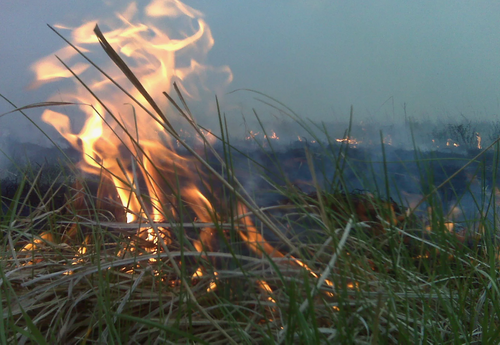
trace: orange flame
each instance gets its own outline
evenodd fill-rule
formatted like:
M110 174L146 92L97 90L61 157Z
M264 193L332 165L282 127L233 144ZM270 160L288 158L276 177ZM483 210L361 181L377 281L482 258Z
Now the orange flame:
M335 139L337 142L347 144L355 146L362 143L362 141L360 141L354 138L348 136L348 137L340 139Z
M56 64L52 57L45 57L32 66L37 78L32 86L72 77L73 73L86 82L88 87L96 96L89 95L88 90L78 82L71 93L62 95L58 94L57 99L73 100L84 117L84 123L61 112L48 109L42 115L42 119L53 126L72 146L80 151L83 156L78 166L86 173L101 174L104 169L106 175L114 184L128 223L141 222L147 219L157 222L178 216L174 203L177 199L171 196L179 185L183 203L189 206L199 220L206 223L213 222L214 208L198 187L196 163L188 157L180 155L174 150L180 139L173 136L152 116L155 112L144 97L114 65L105 69L110 77L130 95L116 89L116 85L105 76L99 74L87 63L69 63L72 73ZM176 79L184 97L197 100L201 98L200 80L211 74L224 75L223 86L233 80L229 67L216 68L205 66L200 62L212 47L214 43L210 30L199 12L176 0L153 0L141 11L134 1L115 17L119 25L112 21L105 23L110 29L103 33L110 45L124 60L152 98L158 103L160 109L168 109L168 103L161 93L169 93L172 82ZM248 216L240 220L247 228L240 232L241 237L255 253L282 258L283 254L266 241L253 224ZM99 44L93 32L95 22L89 22L71 30L72 41L81 52L92 52L94 47ZM193 241L197 251L213 250L214 229L202 228L199 240ZM162 29L155 23L175 20L176 27L186 30L176 33ZM63 60L72 60L78 56L71 46L57 52ZM145 236L148 241L155 243L159 240L154 230L150 228ZM314 277L319 278L305 263L290 257L293 262L309 271ZM260 280L259 285L267 291L271 289L266 282ZM207 290L213 291L217 286L213 280ZM192 278L203 276L203 271L199 269ZM279 140L277 134L273 131L269 138ZM250 132L250 139L259 134ZM162 236L167 245L169 238ZM334 285L327 280L329 287ZM144 21L139 20L142 14Z
M73 73L89 81L88 85L106 105L113 116L79 84L71 94L62 95L65 99L74 101L85 115L85 121L78 132L78 123L67 115L53 110L45 110L41 118L53 126L71 145L82 152L82 160L78 165L84 172L99 174L104 167L113 182L126 212L127 223L133 222L145 217L143 207L136 196L142 192L136 184L137 174L142 176L150 199L153 221L160 221L168 210L164 209L166 193L158 183L160 171L173 181L176 173L188 179L186 190L181 193L191 204L206 206L206 199L195 190L193 179L193 164L190 160L175 153L173 140L157 122L141 108L136 106L124 93L118 92L107 78L95 72L88 63L76 62L69 65ZM201 94L197 86L204 77L212 73L224 76L224 85L233 79L229 67L214 68L204 65L194 59L202 60L214 43L210 30L199 12L177 0L152 0L142 11L134 1L128 5L123 12L117 14L115 19L104 23L110 28L104 35L117 52L121 55L153 99L165 101L159 107L166 107L166 100L161 93L169 92L173 80L182 81L181 90L185 97L200 100ZM32 66L37 79L32 86L72 77L72 73L58 64L52 55L40 60ZM93 32L95 22L88 22L71 30L72 42L83 52L91 52L99 43ZM124 76L112 66L110 76L145 107L149 111L153 112L139 91L132 87ZM70 46L57 51L57 55L64 61L73 60L78 53ZM182 31L177 33L160 27L165 20L175 20ZM206 212L198 207L197 212L200 219L207 220ZM136 173L131 167L134 163L138 165ZM68 29L59 24L58 29ZM132 154L137 161L131 160Z
M271 302L276 304L276 301L270 296L273 292L273 291L266 281L260 280L259 281L258 279L257 284L265 293L269 295L267 299Z
M244 226L244 230L239 232L242 238L256 254L261 255L265 253L268 257L281 258L285 257L285 255L272 246L269 242L267 242L255 226L249 216L245 216L240 220ZM319 275L310 267L302 261L290 256L292 262L308 271L310 275L319 280ZM239 214L244 215L248 214L246 207L240 204L239 207ZM327 279L326 278L325 284L330 287L334 287L334 283ZM333 296L332 292L327 292L327 295Z

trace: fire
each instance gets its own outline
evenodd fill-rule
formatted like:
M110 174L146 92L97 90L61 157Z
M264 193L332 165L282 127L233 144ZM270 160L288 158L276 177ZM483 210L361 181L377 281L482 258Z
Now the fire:
M193 133L180 129L178 137L170 123L172 116L166 116L161 109L171 110L163 92L169 93L175 80L184 98L196 101L202 100L202 90L209 88L203 82L216 76L221 85L209 85L212 92L224 87L233 80L231 70L225 66L217 68L203 65L202 62L214 43L210 30L199 12L176 0L153 0L141 10L136 2L129 3L114 19L97 23L107 29L99 39L96 22L88 22L76 28L68 28L61 25L55 26L61 30L70 30L72 45L55 52L62 64L51 55L40 60L32 66L36 78L31 87L37 87L46 83L72 78L76 85L66 94L58 94L55 98L74 102L81 115L71 117L64 113L48 109L43 112L42 120L51 125L75 148L81 152L81 161L77 164L83 172L96 175L112 182L116 191L103 196L121 204L127 223L155 223L178 218L175 194L179 194L200 222L212 222L213 207L200 190L200 181L194 159L180 155L175 151L182 141L194 138L199 142L213 144L216 138L211 131L201 129ZM81 53L90 54L107 43L120 57L126 66L119 66L121 71L112 64L100 71L92 67L91 63L75 61ZM153 254L158 252L160 244L169 245L171 236L168 228L147 228L143 231L138 225L137 236L150 243L145 250ZM197 251L212 250L213 229L203 227L198 240L193 241ZM81 244L72 263L76 265L87 252L86 243ZM42 240L36 239L26 246L21 251L29 251L43 246ZM175 21L178 33L161 24ZM211 282L209 289L215 289L215 282ZM154 263L157 259L151 258L149 262ZM179 181L181 190L176 189Z
M264 135L264 138L267 139L267 138L275 140L279 140L279 135L278 137L275 131L270 131L273 133L270 135Z
M269 257L282 258L286 256L268 243L257 229L250 218L248 216L244 216L239 220L244 224L245 229L239 233L242 238L256 254L260 255L267 254ZM318 280L319 275L305 263L291 256L290 258L294 264L303 268L312 276ZM248 210L241 204L239 206L239 214L244 215L248 214ZM327 279L326 279L325 284L330 287L334 287L334 283ZM327 292L327 295L333 296L332 292Z
M201 62L214 43L210 30L199 12L176 0L154 0L141 11L134 1L112 21L104 23L109 29L102 33L93 21L71 29L71 38L74 45L56 52L65 66L56 65L52 56L44 58L32 66L36 76L35 86L71 77L76 84L72 92L54 97L74 102L78 111L85 115L72 117L59 111L48 109L42 113L42 120L53 126L73 147L81 152L81 161L77 164L83 172L100 176L104 179L111 181L117 196L107 196L121 205L127 223L138 224L137 237L148 242L148 253L157 253L160 247L171 243L169 230L155 225L161 222L183 219L176 205L179 199L195 214L197 222L213 224L216 212L210 200L203 194L202 189L211 187L200 176L198 162L189 156L179 154L176 149L180 144L185 146L185 138L195 138L210 143L217 138L209 131L200 130L195 133L176 132L169 122L174 120L170 114L166 116L162 109L170 110L168 101L163 94L170 94L172 84L178 85L180 94L191 100L200 100L202 87L196 87L204 75L215 74L224 76L223 87L233 79L229 67L205 67ZM238 233L255 254L284 259L284 255L264 239L249 217L241 217L238 222L245 228ZM81 53L90 53L100 44L116 64L97 71L88 63L72 62ZM209 259L205 252L214 251L215 228L202 227L198 238L191 241L204 260ZM186 30L176 34L156 24L174 20L177 25ZM307 264L290 256L290 262L305 269L316 278L320 278ZM75 256L75 263L86 253L85 242ZM258 281L259 286L269 294L273 291L265 281ZM206 292L216 290L217 271ZM191 276L195 279L202 277L205 273L201 267ZM142 232L139 223L150 223L151 227ZM238 214L247 214L246 208L238 204ZM274 130L266 139L280 139ZM188 110L186 119L197 128ZM260 135L251 131L247 139ZM333 283L326 279L327 286L333 287ZM58 25L58 29L68 29ZM152 264L157 259L149 259Z
M52 242L53 238L52 234L48 233L45 233L40 236L40 238L34 238L31 243L26 244L21 250L22 252L27 251L25 252L29 252L37 248L42 248L45 242Z
M259 281L258 279L257 284L268 296L268 300L273 303L276 304L276 301L270 296L273 292L273 291L266 281L260 280Z
M259 132L253 132L251 129L248 134L245 138L246 140L250 140L253 139L261 133Z
M90 81L88 86L102 102L95 99L80 84L76 85L74 92L61 97L74 101L85 115L86 121L78 132L74 119L65 114L51 110L44 111L42 119L53 126L71 145L82 152L82 160L78 165L85 173L98 174L104 169L114 184L125 210L128 224L145 218L144 207L137 197L139 190L136 181L139 177L144 180L151 204L153 222L166 218L166 213L175 213L174 209L164 210L169 200L165 199L165 187L158 184L159 173L168 175L171 180L178 174L188 179L186 190L181 193L191 203L205 205L204 199L194 189L195 184L191 176L193 172L193 162L175 152L176 141L169 134L164 125L157 120L155 104L151 104L137 88L132 86L121 72L117 71L109 75L131 95L132 99L122 92L117 92L112 82L103 75L87 73L91 70L90 64L78 62L69 66L73 73L81 78L87 77ZM190 80L194 79L198 82L202 74L215 73L225 75L225 83L231 82L232 74L228 67L215 68L204 66L194 58L197 53L201 61L214 44L210 30L203 19L201 13L178 1L154 0L141 11L134 1L121 13L117 14L115 21L105 22L110 28L104 35L109 43L123 56L152 99L165 101L159 106L165 107L167 101L161 92L170 92L173 80L182 81L181 91L186 98L198 99L201 93ZM52 55L32 65L36 77L35 86L56 80L74 77L70 71L56 62ZM71 36L75 46L83 52L90 52L100 43L93 31L95 23L89 22L71 30ZM184 32L168 34L156 22L175 19L187 29L193 28L191 33ZM78 53L70 46L58 51L57 55L63 60L73 60ZM199 218L208 220L204 212ZM154 235L150 232L147 237L151 240ZM213 135L209 135L210 140L214 141ZM141 103L134 104L134 99ZM59 25L59 29L67 29Z
M192 280L199 279L203 277L204 273L203 274L203 269L200 267L199 267L192 276ZM209 286L206 291L208 293L212 292L216 290L217 286L216 282L213 280L212 280L209 285ZM219 273L215 272L214 272L214 276L217 277Z
M249 130L247 135L245 136L245 140L250 140L254 139L260 135L260 132L255 132L251 130ZM271 130L271 134L270 135L266 134L263 135L263 138L266 139L279 140L280 138L274 130ZM301 142L300 136L299 139Z
M337 142L346 144L350 145L354 145L353 146L356 147L355 145L358 145L362 143L362 142L357 140L357 139L347 136L347 137L340 139L335 139Z

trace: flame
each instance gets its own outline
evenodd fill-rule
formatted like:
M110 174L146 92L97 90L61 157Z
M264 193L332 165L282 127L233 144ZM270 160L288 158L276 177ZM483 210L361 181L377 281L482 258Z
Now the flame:
M275 140L279 140L279 135L278 137L275 131L270 131L273 133L270 136L266 135L264 135L264 138L267 139L267 138Z
M270 296L273 292L273 291L266 281L260 280L259 281L258 279L257 284L267 295L268 293L268 300L273 303L276 304L276 301Z
M195 213L197 222L214 223L215 210L210 201L200 190L199 170L194 160L176 152L176 146L186 138L197 137L181 130L181 136L174 136L153 114L158 112L114 65L102 69L134 99L120 90L106 77L98 73L87 63L75 62L67 63L73 73L56 64L52 57L45 57L32 66L36 76L33 86L78 76L96 96L90 95L87 89L73 78L76 84L72 92L53 97L76 103L77 111L85 115L71 115L48 109L42 115L42 120L51 125L76 149L81 153L80 169L88 174L103 175L113 183L127 223L161 222L167 219L178 219L180 213L175 206L179 199ZM102 32L108 42L123 59L160 109L169 109L163 92L169 93L173 81L177 81L182 94L189 99L200 100L203 87L197 87L203 78L214 74L224 76L223 87L233 79L229 67L216 68L205 66L200 62L215 43L209 28L202 18L201 13L175 0L153 0L141 11L134 1L112 21L104 23L110 29ZM249 217L242 217L239 222L246 227L239 234L254 253L280 259L285 256L262 237ZM70 30L73 43L82 52L91 52L100 44L93 32L95 22L89 22ZM201 229L198 240L193 240L194 247L201 253L214 250L215 229L207 227ZM170 245L168 228L148 229L137 233L143 239L156 245L161 240ZM71 46L56 52L64 60L72 60L78 56ZM157 25L173 20L182 31L174 33ZM290 256L291 261L307 270L315 279L320 277L303 262ZM75 264L86 252L86 247L82 245L75 257ZM259 286L268 292L273 292L265 281L258 281ZM215 136L209 132L199 132L209 140L216 140ZM200 267L193 275L193 279L203 276L203 271ZM214 279L206 291L213 291L217 285ZM278 135L273 130L268 139L279 140ZM238 211L246 215L246 209L240 204ZM259 134L250 131L249 139ZM332 288L333 283L326 279L326 284ZM155 253L158 249L153 249L149 252ZM69 29L59 25L59 29Z
M248 135L246 135L245 140L251 140L255 138L260 135L260 132L255 132L251 130L249 130L248 133ZM271 135L268 135L264 134L263 137L265 139L279 140L280 138L274 130L271 130ZM301 141L301 139L299 136L299 140Z
M262 256L264 252L267 256L277 258L282 258L286 256L266 241L262 235L255 226L249 216L243 216L240 220L244 226L244 230L239 232L241 237L255 253ZM300 260L290 256L292 262L308 271L310 275L319 280L319 275L311 268L306 264ZM239 215L247 215L248 211L245 206L239 203ZM330 287L334 287L334 283L327 279L326 278L325 284ZM334 293L328 292L327 293L331 298Z
M245 138L245 140L249 140L253 139L261 133L259 132L253 132L251 129L248 133L248 134Z
M51 125L66 139L69 144L81 152L81 161L77 164L83 172L98 175L110 180L114 186L128 223L159 222L179 216L175 205L177 192L196 216L198 221L211 222L214 211L211 204L198 188L200 183L195 160L176 153L176 147L180 146L180 138L174 138L152 114L156 114L153 106L145 98L113 64L103 68L110 77L127 92L122 92L106 77L91 67L89 63L74 61L80 54L70 46L56 52L57 56L69 66L71 72L51 55L31 65L36 78L30 87L37 87L47 83L71 78L77 85L67 93L53 97L75 102L78 114L71 117L67 114L49 109L43 111L42 120ZM217 68L203 65L202 62L214 43L209 27L202 18L203 14L176 0L153 0L141 10L136 2L131 2L113 18L99 24L107 41L122 58L160 109L169 110L167 100L162 93L170 93L172 84L176 80L184 98L196 101L202 100L204 90L210 90L211 98L214 91L222 90L232 79L231 70L226 66ZM55 26L62 30L70 30L72 43L82 52L88 54L100 49L100 43L94 33L95 22L88 22L76 28L69 28L59 25ZM137 235L152 244L145 249L150 253L158 253L160 237L167 246L171 243L169 230L165 228L147 228L137 230ZM214 229L202 228L198 242L194 240L194 246L199 252L212 249ZM181 140L195 139L202 143L206 140L213 144L217 139L210 130L199 130L202 136L180 129ZM87 249L84 243L77 251L72 264L80 262ZM85 81L92 92L96 94L95 98L74 78L73 74ZM214 75L221 85L206 85L205 80L212 80ZM175 20L177 31L161 25ZM216 289L216 283L212 281L207 291ZM23 250L34 249L32 244ZM33 243L40 246L39 239ZM176 120L167 115L169 121ZM175 189L179 181L180 190ZM157 262L153 257L149 262ZM200 269L198 278L203 274Z
M86 91L81 85L77 84L73 92L61 97L76 102L80 111L85 114L85 121L78 132L78 122L66 114L48 109L42 115L42 119L53 126L70 144L83 154L79 166L85 173L98 174L104 169L115 186L124 209L128 223L139 221L145 214L137 195L143 192L136 183L138 176L142 176L150 201L153 221L159 221L174 213L173 208L165 210L167 204L165 187L158 183L160 173L174 182L176 173L188 180L186 189L181 194L193 205L198 216L202 220L209 220L204 209L207 200L195 190L193 178L193 162L187 158L179 156L174 149L176 141L145 111L136 105L123 93L116 90L108 79L99 74L93 74L88 63L76 62L69 65L74 74L89 79L89 88L94 91L108 108L109 112ZM182 82L181 89L185 98L197 99L201 97L197 85L204 76L212 73L225 75L224 85L231 81L232 75L228 67L216 68L205 66L194 58L202 60L214 43L210 30L199 12L177 0L152 0L142 11L134 1L113 19L105 22L109 29L103 32L107 40L123 58L154 100L164 100L163 91L170 92L172 81L177 80ZM67 78L73 78L72 74L51 55L40 60L32 66L36 79L32 86ZM88 22L71 30L71 37L74 44L84 53L93 51L99 44L93 32L95 22ZM152 108L142 96L115 67L111 65L109 75L153 114ZM72 47L66 47L55 53L64 61L73 60L78 53ZM175 18L182 31L172 34L170 28L162 29L161 23ZM151 229L147 236L147 240L154 240L155 235ZM215 141L214 135L208 135L210 141ZM132 164L138 165L135 172L132 168ZM69 29L58 24L58 29Z
M31 252L38 250L43 250L46 245L54 245L54 238L51 232L44 232L38 237L33 237L31 243L26 244L20 249L19 253L27 253L26 258L31 257ZM30 265L36 263L39 259L37 260L31 260L24 265Z
M217 286L216 280L218 275L218 273L216 272L214 272L215 280L212 280L210 281L209 286L206 290L207 293L213 292L216 290ZM191 279L193 280L202 278L204 274L203 271L204 270L200 267L199 267L192 276Z
M362 142L357 140L357 139L347 136L346 138L339 139L335 139L337 142L346 144L350 145L354 145L353 146L356 147L355 145L358 145L362 143Z
M87 235L83 243L77 250L77 252L72 262L71 261L71 265L76 265L79 263L85 262L84 261L83 257L87 254L87 249L86 245L90 244L90 235ZM67 275L71 275L73 274L73 270L69 269L62 274Z

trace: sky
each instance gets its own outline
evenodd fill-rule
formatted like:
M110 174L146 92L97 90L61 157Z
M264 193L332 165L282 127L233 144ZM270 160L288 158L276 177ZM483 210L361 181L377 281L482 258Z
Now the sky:
M214 66L230 66L234 79L225 91L246 88L260 91L283 102L302 116L317 121L339 121L347 119L352 104L355 118L371 118L384 123L401 121L404 115L423 120L453 121L463 115L470 119L497 121L500 117L500 34L500 3L495 1L427 0L414 1L386 0L371 1L361 0L340 1L332 0L276 0L272 1L186 0L186 4L204 13L204 19L210 27L215 43L206 60ZM0 93L19 106L46 100L59 86L53 84L35 89L27 89L34 77L30 67L35 61L54 52L65 45L45 24L57 24L73 26L104 16L111 16L115 9L113 1L17 0L1 0L0 5ZM34 140L36 130L17 114L0 117L0 132L10 131L28 140ZM250 93L222 95L226 109L238 117L238 106L247 111L254 105ZM12 109L0 99L0 115Z

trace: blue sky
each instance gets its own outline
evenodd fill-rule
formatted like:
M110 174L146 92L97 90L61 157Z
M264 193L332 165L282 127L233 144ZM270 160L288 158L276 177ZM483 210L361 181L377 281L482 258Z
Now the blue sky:
M184 2L203 12L215 40L215 45L208 57L208 62L216 66L227 65L233 70L234 80L228 89L249 88L261 91L279 99L305 117L318 121L345 118L353 104L357 118L372 117L382 121L398 121L402 115L402 105L406 103L407 113L417 118L446 120L464 115L469 117L496 120L500 112L500 22L498 18L500 3L492 1L409 1L393 0L365 1L287 0L264 1L194 0ZM52 0L3 0L0 5L0 92L19 105L42 101L56 89L58 85L34 90L25 90L34 77L28 66L38 59L64 46L63 42L46 27L45 23L75 25L113 12L113 7L96 0L74 1ZM24 132L26 122L11 115L0 119L3 128L10 125L13 132ZM0 113L10 109L1 100ZM229 104L235 100L228 96L224 101Z

